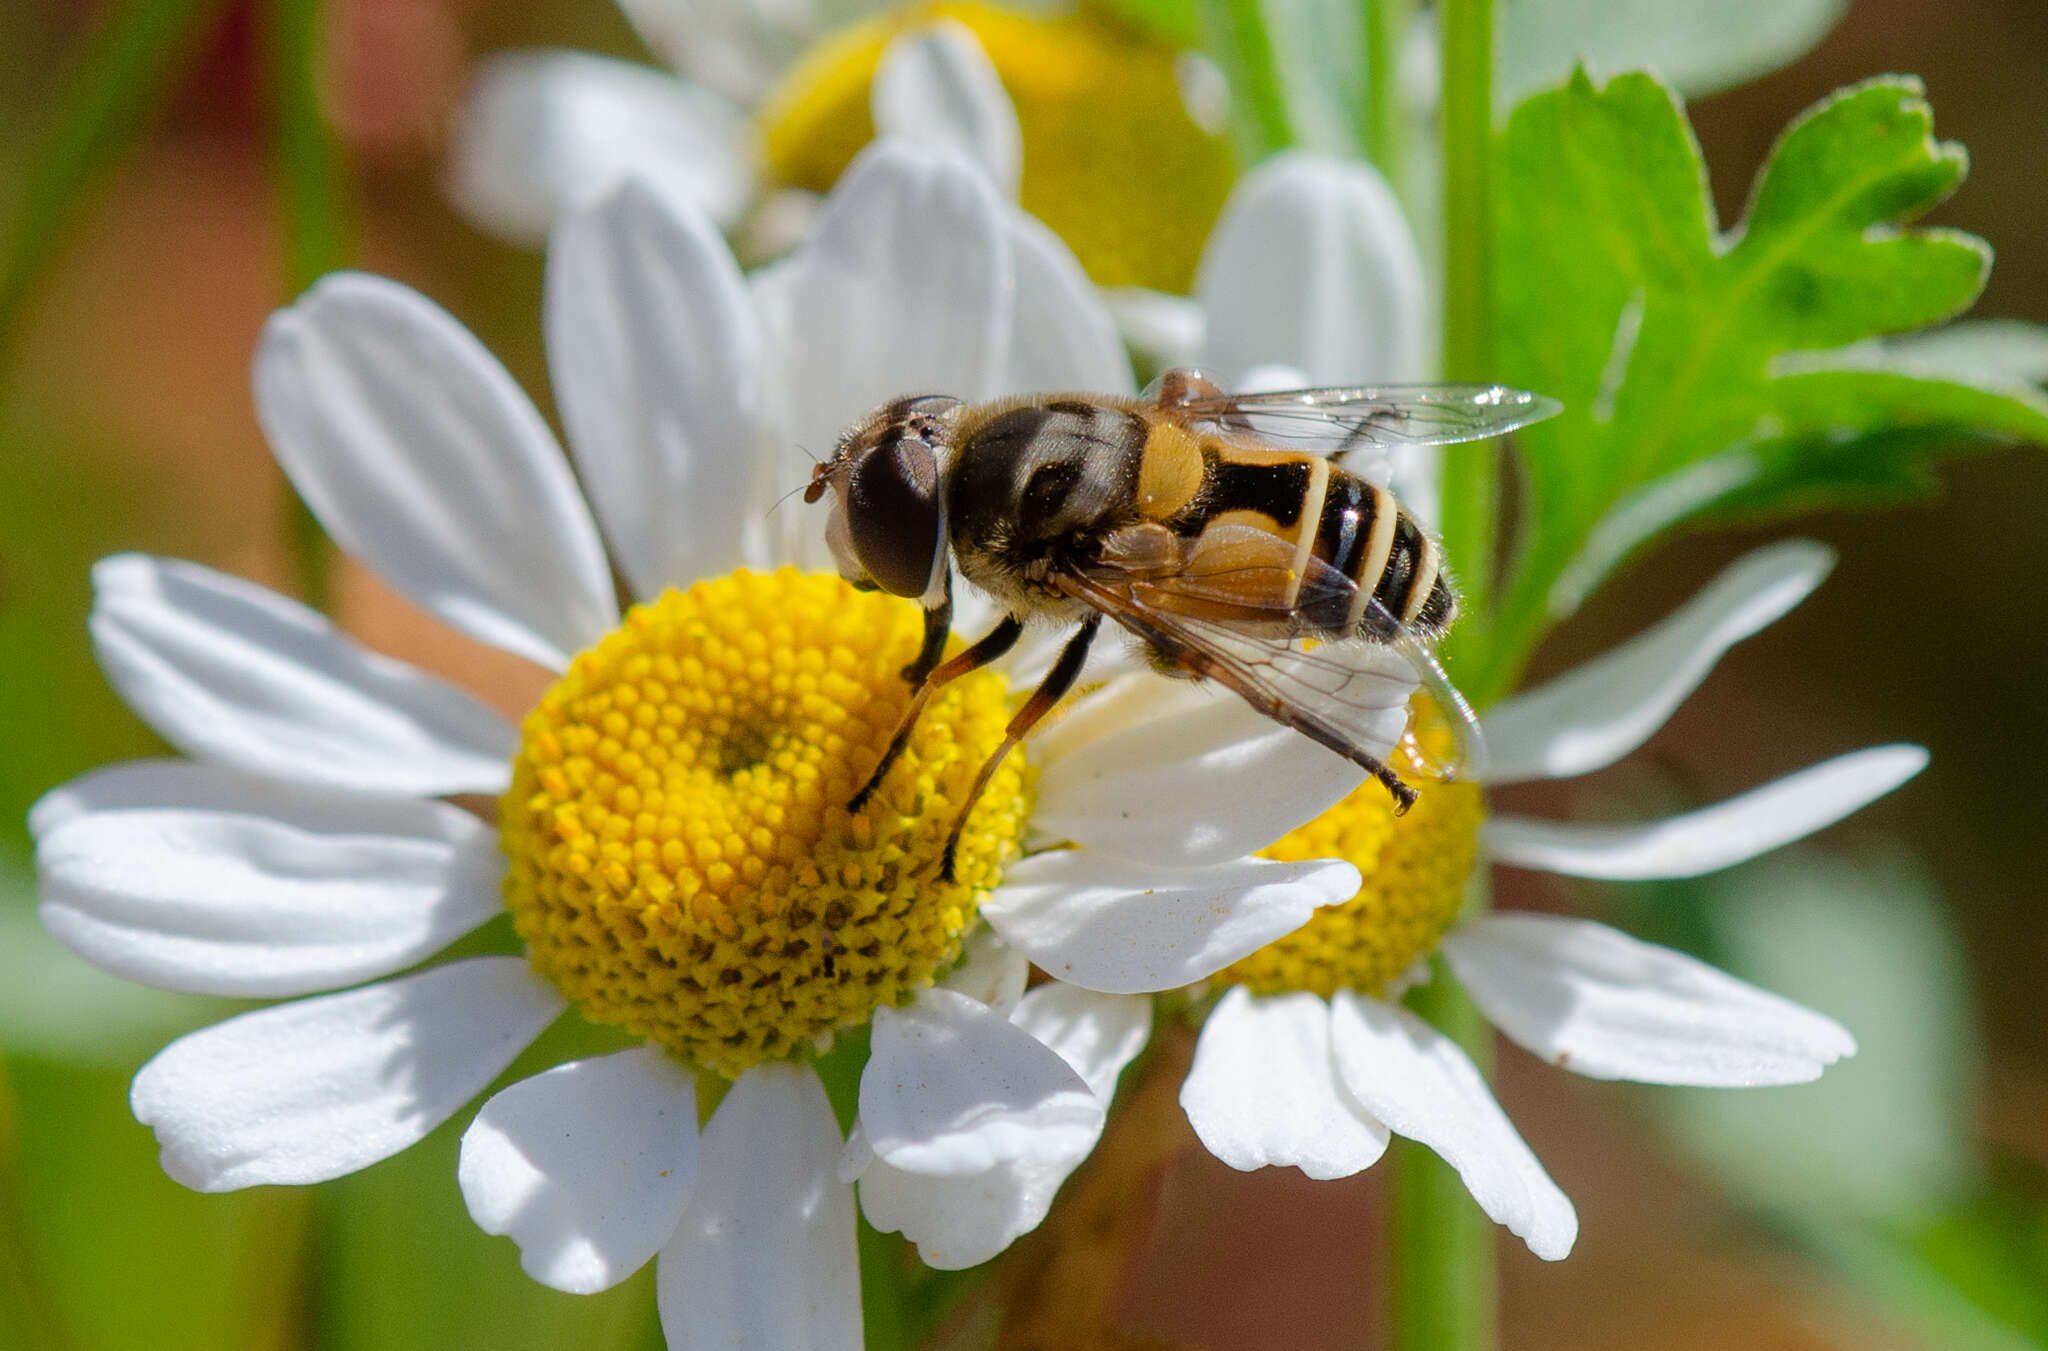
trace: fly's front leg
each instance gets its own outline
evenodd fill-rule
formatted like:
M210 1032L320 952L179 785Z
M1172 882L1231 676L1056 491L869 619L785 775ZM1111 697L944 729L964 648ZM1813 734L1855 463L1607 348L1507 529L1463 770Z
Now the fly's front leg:
M1023 632L1023 623L1016 616L1007 616L988 634L953 658L920 675L918 686L910 704L877 765L867 781L848 803L847 810L856 813L863 808L905 747L919 717L932 694L941 686L997 659L1013 647ZM926 650L932 647L931 612L927 612ZM945 630L939 629L938 650L943 651ZM904 673L909 676L916 663Z
M1004 739L983 764L958 813L943 850L939 880L953 882L956 851L969 813L1009 752L1042 720L1071 688L1085 663L1089 647L1099 628L1102 616L1092 614L1063 649L1056 663L1008 725Z
M936 602L927 605L923 613L924 628L922 645L916 658L901 671L903 679L914 687L920 686L936 668L943 656L945 645L950 634L953 611L950 569L946 569Z

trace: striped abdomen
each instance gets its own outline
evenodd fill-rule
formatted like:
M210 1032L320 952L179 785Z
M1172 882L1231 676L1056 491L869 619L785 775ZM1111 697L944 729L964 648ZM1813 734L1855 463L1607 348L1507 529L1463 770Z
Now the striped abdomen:
M1395 501L1390 492L1331 465L1320 509L1313 555L1354 580L1359 587L1345 616L1336 616L1333 605L1320 614L1306 616L1316 627L1378 639L1389 636L1383 621L1363 601L1368 596L1408 629L1426 638L1440 635L1455 615L1455 597L1442 573L1440 548Z
M1381 611L1424 638L1439 636L1455 616L1456 598L1442 572L1440 547L1400 508L1391 494L1319 456L1296 452L1259 450L1221 439L1203 438L1199 444L1200 487L1183 497L1183 510L1158 510L1186 490L1140 494L1142 515L1169 520L1189 533L1239 522L1294 544L1293 594L1286 599L1304 628L1322 633L1384 640L1391 635ZM1143 477L1167 485L1173 478L1192 479L1192 458L1171 433L1154 432ZM1353 580L1357 589L1338 594L1301 593L1311 556ZM1180 474L1168 470L1175 463L1187 466Z

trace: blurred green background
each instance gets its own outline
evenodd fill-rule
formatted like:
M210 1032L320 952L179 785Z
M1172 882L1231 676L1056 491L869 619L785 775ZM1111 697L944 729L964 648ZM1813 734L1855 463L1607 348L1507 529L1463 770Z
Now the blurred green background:
M149 1137L126 1113L127 1078L163 1041L222 1009L100 978L40 934L23 812L40 793L92 765L160 749L97 677L84 634L91 560L124 548L175 554L293 589L292 512L250 412L246 367L258 325L326 259L346 257L418 285L469 324L548 408L538 333L539 259L480 237L441 203L435 173L448 114L476 52L543 41L644 56L611 6L554 0L346 0L320 15L321 60L309 85L270 81L273 54L303 40L291 6L161 6L204 16L159 81L141 141L87 179L52 269L0 283L0 733L0 1348L657 1347L648 1274L605 1296L576 1300L526 1282L510 1245L474 1232L454 1188L455 1124L400 1158L323 1189L195 1197L160 1177ZM1583 1216L1578 1252L1551 1268L1506 1245L1505 1343L1511 1348L2048 1347L2048 828L2048 709L2039 695L2048 665L2048 460L2018 447L1950 464L1939 499L1904 510L1799 523L1842 552L1834 578L1793 616L1737 650L1647 752L1591 780L1518 793L1515 807L1585 816L1721 798L1843 749L1897 739L1929 745L1934 765L1904 791L1801 849L1697 884L1581 892L1505 875L1500 903L1586 907L1818 1005L1859 1032L1863 1055L1816 1086L1722 1097L1594 1085L1504 1054L1501 1096ZM1692 106L1724 222L1738 218L1750 176L1787 119L1839 84L1891 69L1924 76L1943 134L1969 146L1970 180L1933 218L1990 240L1998 258L1977 316L2047 321L2048 6L2033 0L1858 0L1817 50L1782 72ZM1115 1335L1201 1348L1357 1346L1380 1178L1310 1185L1291 1174L1238 1176L1193 1151L1159 1187L1155 1237L1132 1257ZM0 8L0 201L21 245L32 157L114 7L8 0ZM1543 649L1537 676L1587 656L1660 615L1761 536L1692 536L1644 558ZM438 630L346 566L333 577L332 607L371 644L446 670L515 708L527 675ZM326 189L273 173L280 134L317 162L328 141L345 167L346 230L287 243L279 223Z

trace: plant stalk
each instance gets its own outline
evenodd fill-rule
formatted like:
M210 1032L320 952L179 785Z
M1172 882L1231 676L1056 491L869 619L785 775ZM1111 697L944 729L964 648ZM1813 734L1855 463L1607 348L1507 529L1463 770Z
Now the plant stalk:
M1492 380L1493 141L1491 100L1494 32L1493 0L1445 0L1442 11L1442 143L1444 160L1443 365L1445 378L1455 381ZM1499 563L1496 547L1501 480L1498 442L1488 441L1445 447L1441 528L1447 557L1456 562L1463 599L1463 616L1451 639L1449 658L1469 663L1487 649Z
M1390 1338L1392 1351L1492 1351L1498 1342L1495 1232L1452 1169L1424 1147L1403 1141L1396 1156L1391 1208ZM1444 371L1453 380L1491 380L1493 218L1490 181L1493 169L1492 90L1494 25L1493 0L1443 0L1444 310ZM1496 441L1446 447L1441 527L1447 556L1458 564L1465 602L1449 656L1456 663L1484 664L1497 571L1501 475ZM1465 1049L1484 1075L1493 1063L1490 1028L1438 958L1432 980L1409 995L1410 1008ZM1469 882L1464 911L1477 914L1490 907L1490 885L1483 863Z

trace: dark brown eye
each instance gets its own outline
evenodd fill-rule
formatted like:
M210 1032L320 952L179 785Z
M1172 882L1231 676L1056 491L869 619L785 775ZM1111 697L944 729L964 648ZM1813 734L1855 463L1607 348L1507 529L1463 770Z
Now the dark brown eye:
M878 447L855 464L847 483L847 526L859 562L883 589L900 596L921 596L929 582L940 545L937 462L931 447L923 441L904 438Z

